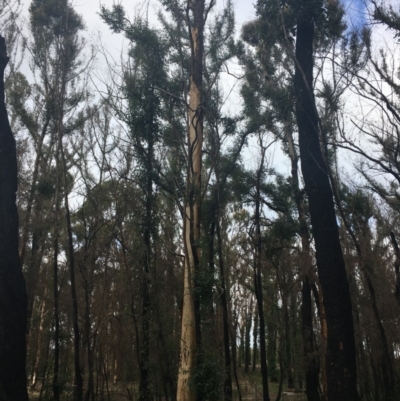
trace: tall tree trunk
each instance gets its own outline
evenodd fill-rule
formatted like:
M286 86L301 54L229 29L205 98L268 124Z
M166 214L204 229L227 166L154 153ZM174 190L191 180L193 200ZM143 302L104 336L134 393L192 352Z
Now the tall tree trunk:
M319 388L319 364L316 355L314 340L312 314L311 283L310 277L312 274L312 267L310 249L310 236L307 224L305 208L302 194L300 188L298 173L298 158L294 142L292 133L287 126L285 132L288 143L289 153L291 161L291 174L293 182L297 209L299 217L300 229L300 235L302 243L302 248L300 257L301 269L301 273L303 277L301 314L302 318L302 329L303 347L306 375L306 391L308 401L320 401Z
M95 397L94 388L94 344L92 344L91 326L90 313L90 284L89 280L92 279L89 277L85 277L84 295L85 297L85 338L87 350L88 376L87 388L85 393L84 400L87 401L91 400L94 401ZM94 259L91 262L92 266L94 263Z
M314 337L312 319L312 311L311 288L310 280L307 274L303 280L302 295L302 308L301 306L302 322L303 350L306 368L306 385L307 401L320 401L319 388L319 364L316 356L314 342Z
M28 400L25 366L26 360L26 331L27 309L27 297L24 278L22 272L18 250L19 244L19 223L16 202L17 182L17 164L15 139L12 133L5 104L4 81L4 70L9 60L6 49L5 39L0 36L0 167L0 389L1 399L5 401L21 401Z
M263 401L270 401L269 393L266 344L265 320L264 313L261 270L262 260L261 226L261 182L266 149L262 147L261 138L260 143L262 148L260 165L257 174L256 181L255 212L254 223L255 227L254 242L254 279L255 291L258 309L260 329L260 349L261 369L263 393Z
M390 236L391 238L392 244L395 250L395 257L396 257L394 265L395 269L395 276L396 280L395 285L395 296L398 304L400 305L400 250L395 236L393 232L390 232Z
M47 308L46 301L48 291L48 287L46 285L43 296L43 300L40 307L40 320L38 333L37 340L37 345L35 355L33 362L33 366L30 386L31 390L35 390L36 388L38 376L40 376L41 372L41 368L43 364L42 358L43 358L42 354L44 349L43 338L44 333L45 329L45 318L48 311L45 309Z
M203 112L202 108L203 96L202 88L204 41L203 36L205 20L205 0L193 0L188 3L188 11L193 12L190 22L191 65L188 116L188 157L187 180L187 197L184 220L184 245L185 251L184 274L184 289L182 313L180 352L177 392L177 401L195 401L196 393L188 383L196 365L199 353L197 351L198 344L201 340L200 336L199 305L197 297L193 290L195 283L195 275L199 266L200 252L198 243L200 238L201 181L202 154L203 134Z
M58 256L59 250L58 227L59 229L58 221L59 209L58 193L59 189L57 184L56 193L56 198L55 200L56 204L56 208L54 220L54 242L53 246L54 250L53 257L53 292L54 314L54 360L53 383L53 397L55 401L59 401L60 399L59 369L59 354L60 344L59 340L60 336L59 309L59 301L58 278Z
M356 353L350 292L339 236L334 206L332 190L330 185L328 173L321 151L319 133L319 120L312 88L313 82L313 63L314 13L313 8L306 0L302 0L297 20L296 57L295 73L296 107L302 170L307 194L316 249L317 266L322 289L328 330L326 365L328 384L328 401L355 401L359 399L357 388Z
M68 257L70 277L71 295L72 301L74 344L74 383L75 387L74 394L74 401L83 401L83 379L80 364L80 335L78 319L78 303L76 291L75 272L75 259L73 245L72 227L70 213L68 196L68 192L67 169L64 151L62 142L63 134L63 100L60 104L60 117L58 130L60 154L61 158L63 177L64 203L68 240Z
M151 245L151 234L153 207L153 181L152 177L153 173L153 144L152 133L147 134L149 138L146 159L147 179L146 186L146 197L145 206L146 212L145 217L143 238L144 246L143 264L142 269L143 273L142 282L142 324L140 342L140 349L139 368L140 372L139 393L139 401L151 401L149 374L150 352L150 267L152 250Z
M25 261L27 242L28 244L28 239L32 209L36 187L37 180L39 173L39 169L40 163L42 156L42 150L44 141L49 123L49 117L47 117L39 138L37 145L36 152L36 156L33 170L32 179L32 184L29 192L25 214L24 223L21 242L22 242L20 256L22 266Z
M253 354L252 371L255 372L256 368L257 359L258 355L258 347L257 343L258 337L258 317L257 313L254 313L254 318L253 337Z
M220 285L221 289L219 293L223 312L223 332L224 348L225 368L224 397L225 401L232 401L232 368L229 337L230 337L229 329L228 308L228 301L226 284L225 279L225 268L222 250L222 241L220 229L220 217L219 213L220 207L218 198L217 215L217 221L216 225L217 231L219 265Z
M250 360L251 359L250 350L250 336L252 321L252 316L253 300L251 297L251 301L250 304L246 318L245 331L245 339L244 360L244 371L245 373L249 373Z
M40 272L40 268L42 261L44 252L46 245L44 239L44 231L42 227L38 227L33 230L32 239L32 246L29 263L27 264L26 279L27 294L28 298L27 319L27 336L29 335L31 320L36 292L37 285L39 281Z

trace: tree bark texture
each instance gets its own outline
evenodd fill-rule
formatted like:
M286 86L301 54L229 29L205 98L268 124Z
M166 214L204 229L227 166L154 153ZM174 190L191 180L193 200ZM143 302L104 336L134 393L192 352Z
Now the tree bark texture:
M255 210L255 226L254 243L255 247L254 252L254 279L255 291L258 309L260 329L260 356L263 393L263 401L270 401L268 381L267 356L266 345L266 339L265 324L262 285L262 277L261 272L262 254L261 231L261 185L262 170L263 170L265 154L265 147L262 150L262 157L259 168L257 172L256 185Z
M225 267L223 255L222 250L222 240L220 230L220 221L219 210L220 206L218 200L217 227L218 253L219 257L219 268L221 290L219 292L221 304L223 311L223 336L224 348L225 370L224 393L224 400L228 401L232 400L232 365L230 349L229 330L228 305L227 292L225 276Z
M191 57L191 70L188 115L188 159L187 182L187 195L184 220L184 245L185 251L184 274L184 286L181 331L180 355L177 390L177 401L195 401L197 395L189 382L197 361L197 346L200 339L200 328L198 312L198 303L195 299L193 288L195 284L195 273L199 266L200 253L198 243L200 236L201 183L202 152L203 136L203 113L202 108L203 94L202 90L203 58L204 51L203 34L205 19L205 0L194 0L188 3L188 12L192 12L190 29Z
M395 257L396 257L394 265L395 269L395 275L396 279L395 286L395 296L398 303L400 306L400 250L395 236L393 232L390 232L390 236L391 238L392 244L395 250Z
M27 298L25 283L20 262L18 246L19 242L19 221L16 203L17 179L17 169L16 146L15 140L11 130L5 105L4 80L4 71L9 59L6 52L5 39L0 36L0 398L5 401L21 401L28 400L25 366L26 354L26 340Z
M74 383L75 387L74 392L74 401L83 401L83 379L80 364L80 334L79 325L78 304L76 291L75 268L75 260L73 244L72 226L69 205L67 182L67 170L66 163L62 141L63 137L63 112L64 98L60 102L60 109L59 130L58 134L63 176L64 196L64 202L68 239L68 257L70 277L73 320L74 344L74 373L75 371ZM65 86L61 92L65 94Z
M153 170L154 144L151 132L148 136L148 145L146 157L146 168L147 172L146 183L146 195L145 206L146 212L144 225L143 240L144 250L142 262L143 267L142 288L142 326L140 342L140 349L139 368L140 372L139 395L139 401L149 401L152 399L150 389L150 325L151 310L150 295L150 267L152 251L151 236L151 231L153 215L153 180L152 178Z
M289 154L291 161L291 174L293 182L297 209L299 217L300 235L302 243L302 247L300 257L300 267L303 278L301 316L302 316L302 329L303 347L306 382L306 391L308 401L320 401L319 388L319 373L320 369L315 347L313 329L311 288L312 264L310 252L310 235L306 219L306 215L303 197L300 188L298 173L298 156L294 144L292 132L286 128L286 137L288 142Z
M349 286L339 236L334 206L332 190L330 185L328 173L320 147L319 132L319 121L312 89L313 81L313 53L314 21L313 8L307 1L302 1L302 6L298 16L297 25L296 56L295 84L296 94L296 110L299 133L301 163L306 192L308 197L313 233L315 241L317 265L322 289L328 330L326 361L326 366L328 385L328 401L354 401L359 399L357 390L356 353L354 335L352 309Z

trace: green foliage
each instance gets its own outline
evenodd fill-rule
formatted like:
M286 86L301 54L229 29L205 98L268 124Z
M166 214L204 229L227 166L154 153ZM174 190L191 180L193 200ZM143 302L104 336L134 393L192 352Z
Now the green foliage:
M195 371L191 376L190 383L195 389L197 397L201 400L218 401L220 400L223 389L224 377L224 371L222 368L220 360L216 354L205 353L201 355L202 363L197 365Z
M33 0L29 9L31 26L35 29L47 30L57 37L66 37L74 35L84 28L83 21L82 19L71 6L67 0Z
M54 180L48 177L40 177L36 185L36 189L37 193L47 199L51 199L55 192L55 184Z

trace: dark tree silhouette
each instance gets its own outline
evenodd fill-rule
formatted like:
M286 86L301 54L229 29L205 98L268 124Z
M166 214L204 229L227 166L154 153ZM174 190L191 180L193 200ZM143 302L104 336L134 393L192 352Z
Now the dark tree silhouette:
M26 385L25 360L26 356L26 337L27 301L26 290L18 252L18 243L19 235L18 231L19 223L16 202L17 180L17 171L16 148L15 140L11 130L5 105L4 80L4 70L9 60L7 56L5 39L0 36L0 399L4 401L21 401L28 400Z
M314 23L319 2L312 3L302 0L297 19L295 82L296 96L296 109L299 137L301 164L305 185L305 189L308 197L311 220L315 243L318 272L322 288L328 330L326 364L328 383L328 401L358 400L357 386L356 355L353 324L352 307L349 287L336 219L332 190L329 179L327 167L321 151L319 135L319 120L312 88L313 82L313 53Z

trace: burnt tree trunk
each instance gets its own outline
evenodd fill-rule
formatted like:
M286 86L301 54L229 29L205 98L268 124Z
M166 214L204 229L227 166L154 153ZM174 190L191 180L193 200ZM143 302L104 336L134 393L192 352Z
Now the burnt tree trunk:
M394 265L395 269L395 275L396 279L395 288L395 296L398 303L400 306L400 252L398 244L395 236L393 232L390 232L390 236L391 238L392 244L395 250L395 255L396 257Z
M262 146L262 156L259 168L257 172L256 183L255 206L255 211L254 224L255 228L254 239L254 279L255 291L258 309L260 330L259 337L260 335L260 356L263 394L263 401L270 401L268 381L267 355L266 348L266 339L265 324L262 285L262 277L261 273L262 255L261 228L261 181L266 149Z
M311 289L312 283L310 279L312 275L312 263L310 251L310 242L311 242L309 230L307 225L305 207L302 192L300 188L298 173L298 155L294 143L293 136L291 130L286 128L286 137L288 142L289 154L291 161L291 174L293 183L297 209L299 217L300 233L302 244L302 248L300 257L303 286L302 284L302 303L301 308L303 348L306 382L306 391L308 401L320 401L319 388L319 375L320 367L316 352L314 341L312 313L312 306Z
M5 103L4 82L4 71L9 59L6 52L5 39L0 36L0 398L4 401L21 401L28 400L25 366L26 360L26 341L27 299L26 289L18 252L19 240L19 221L16 203L17 177L16 143L10 127Z
M296 111L299 134L300 153L302 170L305 183L305 189L308 197L313 233L315 241L317 265L322 289L328 331L326 361L326 369L328 384L328 401L354 401L359 399L357 390L356 353L354 337L352 306L348 281L339 236L332 193L327 168L320 148L319 131L319 121L312 89L313 81L313 59L314 15L312 5L302 4L297 20L296 61L295 75L296 103Z

